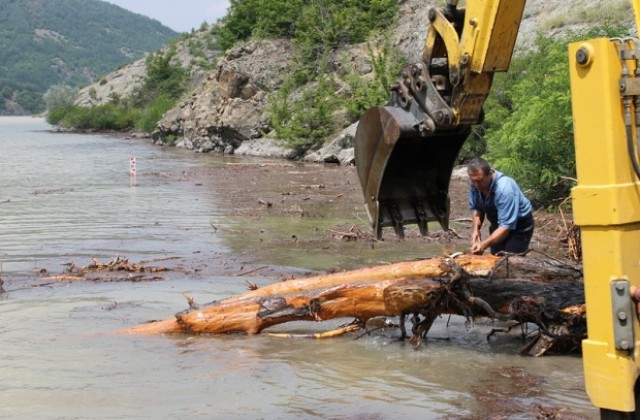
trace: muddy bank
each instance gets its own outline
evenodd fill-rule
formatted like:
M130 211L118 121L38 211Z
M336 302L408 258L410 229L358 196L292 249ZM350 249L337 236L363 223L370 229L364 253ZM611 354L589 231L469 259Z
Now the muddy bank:
M466 178L457 176L452 180L450 191L452 203L451 232L444 232L437 223L430 224L429 236L421 236L416 226L408 227L404 241L397 239L391 228L385 229L382 240L376 240L372 233L364 207L355 167L239 158L222 165L213 166L205 171L181 174L190 182L201 187L204 194L216 193L224 206L227 215L225 223L211 227L224 237L238 258L249 264L272 264L318 271L332 271L440 255L468 249L471 230L471 222L467 199L468 187ZM532 242L532 252L563 259L570 255L565 242L569 221L560 214L539 210L534 213L537 227Z
M194 154L194 158L216 161L202 170L147 174L185 183L185 187L197 187L203 195L215 194L225 216L223 223L212 223L212 231L224 238L233 251L232 255L220 256L224 261L212 262L213 274L227 274L244 268L247 264L255 271L255 265L286 266L293 270L331 271L440 255L447 253L467 251L471 234L471 215L468 209L468 181L463 166L454 170L449 191L451 199L450 232L444 232L437 223L429 223L429 236L421 236L416 226L406 226L406 238L402 242L396 238L392 228L385 228L382 240L375 240L367 217L355 166L345 165L303 162L260 157L207 154ZM530 248L531 252L561 259L573 259L575 253L567 244L567 237L573 234L572 215L538 209L534 213L536 227ZM110 136L130 141L151 140L142 132L110 132ZM487 225L482 236L488 236ZM204 262L195 262L201 267Z
M401 255L404 251L410 259L418 252L424 255L438 247L443 251L465 251L469 244L471 221L468 209L468 184L466 178L455 176L451 182L451 227L453 232L444 232L437 223L429 223L430 233L425 237L421 236L416 226L408 226L405 241L399 241L391 228L385 228L382 241L377 241L373 236L364 207L355 167L270 161L239 160L223 166L212 168L204 173L192 173L193 182L201 184L204 188L216 191L228 205L228 214L246 222L237 227L248 237L255 237L263 249L278 246L286 248L300 243L315 244L316 251L331 253L341 249L338 244L357 242L368 244L369 248L384 247L386 252ZM537 229L530 247L536 252L542 252L554 257L567 257L568 250L563 241L566 236L565 223L571 223L560 214L537 210L535 216ZM269 226L265 225L272 216L290 220L287 237L269 236ZM366 259L368 255L364 253L358 256ZM306 229L312 227L313 235ZM309 223L300 223L303 219ZM328 243L334 246L327 248Z

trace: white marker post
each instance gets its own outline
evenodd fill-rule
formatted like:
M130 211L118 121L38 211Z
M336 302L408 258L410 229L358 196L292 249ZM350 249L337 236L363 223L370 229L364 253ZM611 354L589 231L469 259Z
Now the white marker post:
M135 177L136 175L136 159L135 157L131 157L129 158L130 168L130 173L129 171L130 177Z

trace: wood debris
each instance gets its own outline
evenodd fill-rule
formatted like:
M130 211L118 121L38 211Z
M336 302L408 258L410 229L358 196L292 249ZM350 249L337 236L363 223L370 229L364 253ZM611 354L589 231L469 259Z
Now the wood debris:
M160 275L149 275L149 273L156 273L168 271L168 268L155 266L153 267L146 266L141 263L132 263L127 259L117 255L107 262L102 262L93 256L91 263L83 267L79 267L73 262L66 263L66 273L57 275L48 276L43 279L47 280L60 281L87 281L102 282L121 281L138 282L163 280L165 278ZM44 273L48 273L45 269Z

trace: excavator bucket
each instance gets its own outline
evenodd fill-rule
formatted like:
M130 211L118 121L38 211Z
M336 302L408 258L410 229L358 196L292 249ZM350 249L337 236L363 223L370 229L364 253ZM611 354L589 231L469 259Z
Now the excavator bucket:
M357 171L364 197L367 212L377 238L381 239L383 227L393 227L399 238L404 238L404 225L417 224L422 235L428 234L428 221L438 221L443 229L448 229L450 202L448 192L451 175L459 152L470 131L470 126L464 126L439 131L419 129L425 124L415 114L402 107L392 106L378 106L370 109L361 117L355 137L355 158Z

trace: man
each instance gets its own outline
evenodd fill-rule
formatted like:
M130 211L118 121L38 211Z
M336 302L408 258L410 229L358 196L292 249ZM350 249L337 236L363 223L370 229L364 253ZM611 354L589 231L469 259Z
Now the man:
M469 194L470 209L473 213L473 228L470 253L481 254L489 247L493 255L502 251L512 253L524 253L528 248L534 229L534 221L531 203L524 195L514 180L500 172L492 169L486 160L479 158L475 158L468 163L467 169L469 178L471 182ZM490 223L489 231L491 235L482 241L481 228L486 217Z

